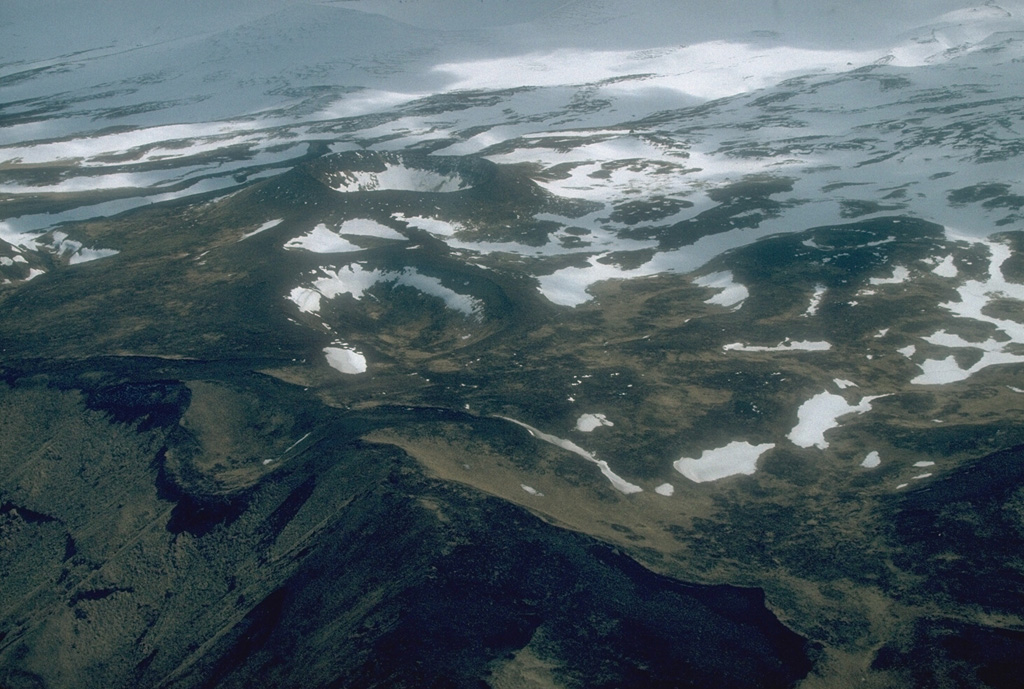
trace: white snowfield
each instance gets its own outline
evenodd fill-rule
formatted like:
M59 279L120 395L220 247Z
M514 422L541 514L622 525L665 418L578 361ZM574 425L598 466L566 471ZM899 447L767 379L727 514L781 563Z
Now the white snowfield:
M696 483L714 481L736 475L750 475L756 472L757 462L762 455L776 446L773 442L754 445L746 441L733 441L720 448L703 451L699 458L681 458L673 463L674 468L685 477Z
M574 267L564 268L549 275L543 275L538 278L540 292L552 303L565 306L577 306L588 302L593 298L587 291L590 286L598 282L615 279L630 279L654 274L658 271L639 269L628 270L597 261L599 255L588 259L589 265L583 268Z
M805 448L816 447L823 450L830 445L825 438L826 432L839 426L839 418L852 413L863 414L872 408L871 402L885 395L863 397L857 404L851 404L842 396L825 391L816 395L801 405L798 410L798 423L790 432L787 437L794 445Z
M319 223L310 231L285 243L283 248L292 250L299 249L322 254L355 252L363 249L342 235L354 237L373 237L406 241L406 237L395 230L370 219L357 218L344 221L336 230L331 230L323 223Z
M324 224L320 223L309 232L301 236L290 240L284 244L284 249L300 249L316 253L326 254L331 253L343 253L361 251L360 247L341 237L338 233L331 230Z
M590 432L603 426L609 427L614 426L614 423L608 420L605 414L597 413L588 413L580 416L577 420L576 425L576 429L582 432Z
M358 374L366 372L367 368L367 362L364 356L354 349L337 346L330 346L323 349L328 364L333 368L345 374Z
M933 273L942 277L949 278L954 278L958 276L959 271L954 262L954 258L952 255L948 255L939 261L932 270Z
M406 216L403 213L395 212L392 217L403 222L407 223L409 227L420 229L435 235L443 237L450 237L454 235L462 228L459 224L447 222L439 219L421 216Z
M714 296L706 300L706 303L719 305L736 310L740 308L742 304L749 296L749 292L746 287L734 281L734 277L731 271L723 271L698 277L694 280L695 284L720 291Z
M842 202L874 202L884 189L910 188L894 208L980 237L991 233L1006 209L948 201L950 191L996 180L1021 194L1020 164L1002 143L1016 135L991 123L1017 94L1024 8L1020 0L980 5L966 0L776 2L671 0L577 3L560 0L417 0L276 0L206 3L190 0L174 11L154 0L112 0L96 6L53 0L44 13L33 0L5 0L0 42L9 58L0 69L0 103L36 103L47 115L11 110L26 120L0 128L0 163L13 173L56 164L79 172L43 183L24 175L2 186L12 196L114 190L134 194L114 201L86 201L60 214L0 218L0 237L19 237L19 245L64 221L101 217L162 200L234 187L286 169L315 143L328 139L333 150L398 150L427 144L438 154L481 154L497 162L530 164L543 174L537 182L553 194L596 201L606 208L572 221L592 233L570 249L553 237L540 253L583 253L588 264L537 275L538 287L553 303L570 307L587 303L595 282L695 271L724 252L770 235L843 221ZM756 173L794 180L779 214L737 213L732 222L753 222L671 249L621 235L627 224L609 219L609 209L622 202L664 194L693 203L658 222L682 224L719 205L713 192ZM390 163L382 172L350 171L334 183L339 192L386 190L449 193L467 188L461 176ZM452 248L536 255L537 247L453 241L458 231L441 218L421 218L428 231L452 235ZM317 251L355 251L355 243L316 232L288 247ZM646 246L658 250L646 263L628 268L596 259ZM942 134L967 116L983 123L976 137L953 144ZM723 283L711 303L739 309L744 287ZM933 270L949 277L956 267L945 260ZM929 106L937 92L952 111ZM807 314L815 315L821 295L816 291ZM879 88L883 78L899 82L898 88ZM783 110L772 104L774 96L786 98ZM842 192L822 192L840 181ZM104 255L84 252L77 261Z
M909 270L903 266L895 266L892 277L874 277L869 279L869 283L872 285L877 285L900 284L909 280L910 276Z

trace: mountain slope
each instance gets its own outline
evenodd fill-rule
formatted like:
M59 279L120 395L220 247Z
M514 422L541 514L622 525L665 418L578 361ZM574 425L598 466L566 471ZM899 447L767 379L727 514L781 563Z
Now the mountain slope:
M1019 478L1024 356L1020 66L1024 11L1018 4L926 2L873 14L874 4L697 8L692 3L477 3L455 18L435 2L354 1L224 5L203 24L196 15L105 27L90 45L26 48L40 15L18 2L2 30L23 42L0 72L0 504L0 686L560 686L1015 686L1012 667L1021 650Z

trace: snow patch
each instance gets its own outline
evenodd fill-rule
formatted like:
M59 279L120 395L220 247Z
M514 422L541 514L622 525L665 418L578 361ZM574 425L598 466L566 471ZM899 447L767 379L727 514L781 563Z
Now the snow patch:
M589 414L582 414L577 420L576 425L577 430L584 432L590 432L602 426L614 426L614 423L608 420L604 414Z
M824 436L826 432L838 426L838 418L851 413L863 414L872 408L871 402L883 396L865 396L857 405L851 405L842 396L825 391L818 394L802 404L798 410L798 423L787 436L796 446L807 448L814 446L825 450L829 445Z
M721 290L718 294L706 300L705 303L730 307L734 310L738 310L749 296L749 292L746 287L735 282L732 271L721 271L696 278L693 283L703 287Z
M1011 345L1024 346L1024 323L988 315L983 311L994 299L1006 299L1024 302L1024 285L1007 280L1002 270L1003 265L1012 255L1011 247L1001 242L967 237L947 232L950 238L984 246L989 252L988 280L968 280L957 289L959 301L940 304L956 317L988 323L996 327L1008 340L1000 342L990 338L984 342L969 342L962 337L942 330L924 339L931 344L953 348L975 348L984 352L979 360L967 369L961 368L953 355L940 359L929 359L920 364L922 373L910 382L917 384L930 385L958 382L989 366L1024 362L1024 356L1007 351Z
M932 270L933 273L941 277L950 278L955 278L960 273L954 263L954 257L950 255L943 258Z
M237 241L242 241L279 225L284 220L281 218L270 220L262 224L256 229L242 235L242 237Z
M626 494L642 492L642 488L623 479L611 470L607 462L603 460L598 460L594 454L585 450L571 441L545 433L527 424L508 417L501 416L497 417L525 428L530 434L539 439L569 451L593 463L598 465L602 474L606 477L616 490Z
M450 237L456 234L460 230L464 229L460 224L444 221L436 218L420 216L406 216L402 213L393 213L391 216L397 220L405 222L411 227L423 230L434 235L444 237Z
M404 268L400 273L394 274L388 274L384 281L389 281L392 275L396 286L404 286L416 289L427 295L441 299L449 309L460 312L469 317L480 318L483 310L483 305L481 301L473 297L459 293L443 285L439 278L421 274L414 268Z
M345 374L357 374L364 373L367 369L367 363L365 358L362 354L351 348L332 346L322 348L328 364L333 368Z
M869 284L874 285L899 284L905 282L909 279L910 273L906 267L902 266L895 266L892 277L884 278L869 278Z
M362 249L343 238L339 234L328 229L324 223L319 223L310 232L290 240L284 244L284 248L292 250L299 249L321 254L332 253L343 253L359 251Z
M865 468L877 468L881 463L880 454L876 451L871 451L864 459L861 463L861 466Z
M681 458L673 463L674 468L685 477L697 483L713 481L739 474L748 475L755 473L758 459L766 452L776 446L772 443L753 445L745 441L734 441L721 448L703 451L700 458Z
M830 343L822 341L791 341L787 339L778 345L774 346L755 346L738 343L727 344L722 347L726 351L761 352L815 351L826 351L830 350L832 346Z
M371 219L359 218L344 221L337 231L338 235L351 235L375 237L387 239L406 240L406 237L392 228Z
M675 490L673 485L669 483L663 483L654 489L657 494L664 496L669 497L673 495Z
M590 257L588 268L572 267L561 269L549 275L542 276L538 278L540 292L554 304L574 307L590 301L593 297L586 291L590 286L601 281L615 279L631 279L654 274L658 271L648 268L648 263L635 269L627 270L597 261L597 257Z
M810 299L810 302L805 312L801 315L804 317L809 317L817 314L823 298L827 291L826 287L822 285L816 285L815 290Z
M82 247L69 257L69 264L74 265L92 261L117 255L120 251L112 249L95 249Z
M69 238L65 232L55 231L52 235L53 239L52 248L61 256L68 255L68 261L70 265L74 265L112 256L120 252L112 249L97 249L84 247L83 243Z
M295 304L302 313L315 313L319 312L320 306L321 294L317 291L313 289L301 287L295 287L289 294L287 298Z

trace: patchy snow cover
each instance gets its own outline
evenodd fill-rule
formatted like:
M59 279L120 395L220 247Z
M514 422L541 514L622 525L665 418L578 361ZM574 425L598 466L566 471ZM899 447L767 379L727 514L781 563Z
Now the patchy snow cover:
M713 481L739 474L748 475L755 473L758 459L766 452L776 446L771 443L753 445L745 441L734 441L721 448L703 451L700 458L681 458L673 463L674 468L685 477L697 483Z
M864 459L861 463L861 466L865 468L877 468L881 463L880 454L876 451L871 451Z
M508 417L500 416L497 417L525 428L530 434L539 439L569 451L593 463L598 465L602 474L606 477L616 490L626 494L642 492L642 488L623 479L613 472L606 461L597 459L595 455L585 450L571 441L545 433L527 424Z
M345 374L357 374L364 373L367 369L367 363L365 357L360 353L354 349L336 346L322 348L328 364L333 368Z
M835 378L832 382L840 389L847 389L851 387L858 387L856 383L845 379Z
M469 42L421 27L464 23L464 12L432 4L355 0L344 3L314 3L231 35L240 49L225 51L222 36L207 35L208 28L172 35L176 42L147 43L183 20L133 23L152 27L152 36L124 36L114 29L124 22L89 23L96 31L76 31L69 42L99 50L75 65L74 79L51 68L13 84L12 102L29 103L88 94L96 110L76 106L64 117L2 128L0 159L28 166L60 161L101 168L117 155L147 163L204 155L217 160L188 173L192 180L224 164L216 150L249 150L254 159L237 161L240 167L295 142L296 137L322 138L323 124L363 114L381 114L362 124L346 120L339 146L399 149L418 142L450 140L472 152L570 126L584 136L650 114L707 102L709 127L699 122L687 131L688 172L666 176L615 168L608 181L583 180L602 201L664 185L692 194L698 209L707 207L705 184L760 171L838 167L869 196L880 185L912 180L916 191L902 201L918 214L944 222L957 213L944 206L945 190L968 186L971 175L1014 180L1015 163L986 162L984 174L965 148L942 141L909 147L900 139L922 129L941 132L943 123L962 114L926 113L916 96L933 88L958 87L968 79L988 90L989 113L1005 107L1004 93L1015 96L1010 40L1021 27L1020 9L989 6L942 15L962 3L909 3L882 14L857 2L781 11L765 2L738 17L726 7L694 13L688 5L664 1L583 9L552 2L544 12L514 12L521 25L497 28L515 3L470 3L481 16L493 16ZM797 93L790 109L799 113L800 140L829 139L835 146L788 147L786 154L742 159L720 143L739 139L770 148L796 129L789 121L752 132L743 126L776 105L762 105L756 89L770 88L791 77L811 79L812 93ZM347 188L461 189L450 175L393 165L380 173L354 173ZM769 222L777 232L835 220L835 200L820 198ZM49 26L32 31L14 22L12 55L37 54L60 64ZM915 65L907 86L880 94L846 76L869 64L879 72ZM452 97L452 107L424 115L421 100L430 94L456 94L468 88L497 89L479 105ZM657 163L671 159L679 150L635 154L607 149L586 151L592 170L625 157ZM323 83L351 85L331 103L302 102L291 115L297 92L321 92ZM429 16L427 24L368 25L368 10L396 17ZM832 173L806 173L795 196L810 199ZM910 111L929 121L919 126L886 128L877 124L907 120ZM919 173L945 164L955 171L939 182ZM871 147L843 148L844 138L873 141ZM252 83L289 83L290 89L252 89ZM975 72L973 62L989 59L997 69ZM891 164L876 161L887 149L901 153ZM113 134L97 133L97 113L101 113ZM120 188L126 183L113 173L101 185ZM99 89L109 83L132 83L132 89ZM124 64L121 48L133 50L132 64ZM859 167L856 149L873 164ZM854 33L865 43L857 47L848 41ZM623 35L621 25L644 26ZM395 44L405 47L401 59L393 55ZM331 60L324 60L323 45L331 45ZM765 236L759 227L744 242Z
M588 413L580 416L577 420L576 425L576 429L582 432L590 432L602 426L614 426L614 423L608 420L604 414L592 414Z
M468 184L458 175L443 175L434 171L408 167L403 165L390 163L385 166L385 170L380 172L356 171L344 171L332 188L340 192L398 190L403 191L447 193L454 192L467 188Z
M722 271L698 277L693 282L699 286L721 290L718 294L706 300L705 303L720 305L735 310L740 308L749 295L748 289L744 286L735 282L731 271Z
M531 495L538 497L542 497L545 495L536 489L528 485L524 484L520 484L520 487L526 492Z
M462 294L444 286L440 279L422 274L411 266L400 271L385 271L377 269L367 269L356 262L336 269L320 268L321 275L308 286L300 286L293 289L287 297L302 311L308 313L318 313L321 306L321 297L331 299L347 293L357 300L361 299L367 290L377 284L388 284L412 288L442 300L448 308L460 312L469 317L480 318L483 310L483 303L474 297Z
M759 352L778 352L801 351L826 351L830 350L832 346L830 343L822 341L790 341L788 338L780 344L773 346L756 346L737 343L726 344L722 347L726 351Z
M841 396L827 391L818 394L802 404L798 410L798 423L787 436L796 446L807 448L814 446L825 450L829 445L824 436L827 431L839 426L838 418L853 413L863 414L872 408L871 402L883 396L870 396L862 398L856 405L852 405Z
M949 348L970 348L982 351L981 358L968 368L962 368L953 354L941 359L928 359L919 364L922 373L910 381L915 384L930 385L942 385L961 381L989 366L1024 362L1024 356L1010 351L1011 346L1024 346L1024 323L985 314L985 309L994 299L1018 300L1024 308L1024 285L1006 280L1001 267L1012 255L1010 247L1002 242L973 238L947 232L951 238L982 246L989 251L988 280L967 280L957 288L959 301L940 304L956 317L992 324L1005 339L1000 341L990 338L983 342L971 342L961 336L941 330L923 339L931 344Z

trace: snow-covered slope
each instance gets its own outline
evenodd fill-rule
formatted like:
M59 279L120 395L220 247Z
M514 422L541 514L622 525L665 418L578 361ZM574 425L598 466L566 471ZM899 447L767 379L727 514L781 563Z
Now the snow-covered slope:
M850 214L885 185L897 201L885 205L984 235L991 227L964 227L978 218L977 193L989 204L980 214L991 224L1012 218L1020 121L1019 70L1024 22L1019 5L918 3L895 14L861 3L824 3L813 8L756 4L635 3L478 3L480 21L456 11L471 26L434 26L451 3L346 2L288 3L226 4L205 22L203 12L173 14L159 3L98 15L92 44L50 40L38 4L9 4L2 36L10 49L0 68L0 153L4 235L41 232L65 220L105 215L144 203L220 189L278 170L305 153L310 142L326 142L336 149L425 147L448 154L480 153L498 161L525 161L557 171L548 182L553 191L614 204L641 193L686 197L696 208L661 221L674 223L714 204L705 190L756 173L792 178L794 203L770 222L747 221L762 234L824 222L841 202ZM54 2L51 10L84 22L79 4ZM956 194L983 183L1008 186Z

